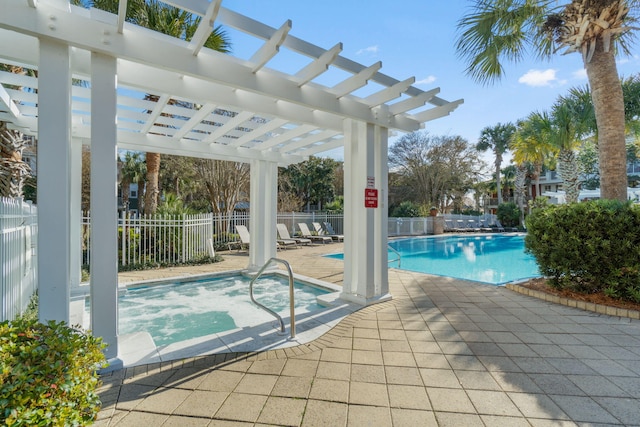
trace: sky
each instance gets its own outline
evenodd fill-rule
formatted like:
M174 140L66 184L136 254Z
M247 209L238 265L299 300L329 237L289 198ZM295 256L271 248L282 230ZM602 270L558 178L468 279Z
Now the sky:
M288 18L293 22L290 34L328 50L338 42L343 42L342 56L367 66L382 60L381 72L399 80L415 76L415 86L423 90L441 88L438 96L448 101L464 99L464 103L448 116L426 123L425 129L431 134L441 136L461 136L472 144L476 143L483 128L524 118L531 112L548 110L558 97L567 93L570 88L587 85L587 79L580 54L556 55L550 60L541 60L533 54L528 55L519 63L505 63L505 76L499 81L488 86L476 82L465 74L466 64L457 55L455 49L458 22L474 2L467 0L398 0L394 2L377 0L326 0L320 1L286 0L224 0L223 6L278 29ZM294 73L306 64L281 48L281 53L266 65ZM640 73L640 45L636 44L632 57L619 57L618 72L624 77ZM248 59L259 46L246 41L242 34L230 31L234 55ZM328 73L323 77L328 83L341 76ZM390 139L391 145L401 134Z

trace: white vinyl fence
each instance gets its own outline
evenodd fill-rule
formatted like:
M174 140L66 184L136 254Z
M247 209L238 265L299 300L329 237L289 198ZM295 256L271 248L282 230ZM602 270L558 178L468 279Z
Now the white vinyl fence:
M37 263L34 256L37 239L37 212L35 207L21 199L0 198L0 264L2 272L0 279L0 289L2 296L2 306L0 314L0 321L11 320L15 319L18 315L23 313L37 288Z

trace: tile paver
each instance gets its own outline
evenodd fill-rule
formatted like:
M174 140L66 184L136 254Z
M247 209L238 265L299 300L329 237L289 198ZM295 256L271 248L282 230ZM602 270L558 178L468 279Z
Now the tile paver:
M394 300L365 308L349 316L319 339L296 347L253 353L229 353L134 367L104 375L100 395L104 406L96 422L96 426L238 426L247 425L335 426L364 425L389 426L515 426L640 425L640 321L588 312L528 297L506 289L391 269L388 274ZM341 251L341 243L280 252L298 272L342 284L342 264L322 257L323 253ZM247 264L246 254L224 254L225 261L219 265L172 269L181 275L242 268ZM120 280L165 277L168 272L126 272Z

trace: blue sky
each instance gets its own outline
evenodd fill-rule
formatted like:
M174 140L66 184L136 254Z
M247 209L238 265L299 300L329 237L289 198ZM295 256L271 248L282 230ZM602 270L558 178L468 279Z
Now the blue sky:
M290 34L326 49L342 41L343 49L341 55L367 66L382 60L382 72L401 81L415 75L416 86L424 90L441 87L440 97L452 101L462 98L466 101L449 116L426 123L426 129L434 135L460 135L474 145L483 128L506 122L514 122L534 111L548 109L559 95L566 94L569 88L588 84L579 54L557 55L550 61L536 59L535 55L529 55L519 64L505 63L506 75L501 81L485 87L464 74L465 65L455 52L456 24L473 2L466 0L399 0L394 2L374 0L365 1L345 0L302 1L298 0L225 0L222 5L278 29L288 19L293 20ZM259 45L248 41L241 33L229 32L233 45L234 55L248 59ZM283 50L268 66L294 73L306 64ZM619 58L618 69L621 76L629 76L640 72L640 47L636 46L632 57ZM327 81L340 78L338 74L322 76Z

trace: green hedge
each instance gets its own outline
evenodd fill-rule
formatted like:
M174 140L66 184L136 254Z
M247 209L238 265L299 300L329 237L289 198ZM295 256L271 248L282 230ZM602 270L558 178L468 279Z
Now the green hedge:
M525 250L536 258L542 274L549 278L552 286L562 289L570 289L585 293L604 292L610 296L640 302L640 207L629 203L607 200L597 200L588 202L563 205L536 206L526 220L528 234L525 239Z
M106 365L102 350L104 346L100 339L68 327L62 322L50 322L46 325L32 320L18 319L12 322L7 321L0 323L0 425L13 426L82 426L90 424L94 421L100 409L100 400L95 390L99 385L99 380L96 370Z

